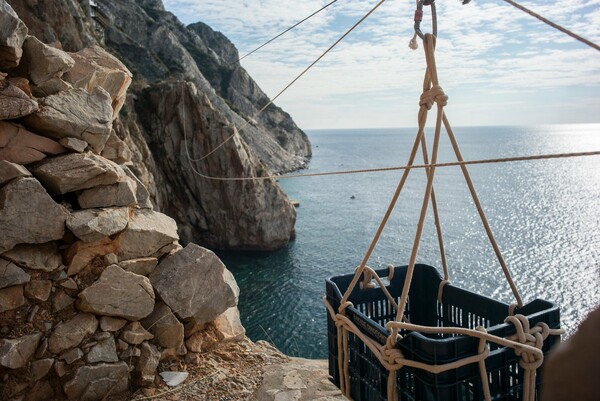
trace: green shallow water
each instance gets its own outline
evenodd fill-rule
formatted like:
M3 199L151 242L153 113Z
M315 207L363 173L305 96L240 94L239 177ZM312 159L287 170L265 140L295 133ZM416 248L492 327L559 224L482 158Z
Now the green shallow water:
M281 180L280 184L291 198L300 202L296 227L297 237L287 248L271 253L220 254L240 285L240 310L249 338L269 340L289 355L323 359L326 355L326 312L321 300L327 276L351 273L360 262L388 205L402 172L391 172ZM564 325L570 333L592 308L600 302L600 157L581 158L470 166L470 172L495 235L525 301L543 297L560 305ZM453 284L509 303L513 300L477 215L458 167L437 169L435 185ZM468 160L537 154L600 150L600 125L558 125L534 127L472 127L455 129L464 157ZM412 129L316 130L308 132L314 154L306 173L405 165L415 133ZM384 234L369 263L374 268L408 263L425 182L423 171L413 171ZM417 261L441 267L432 219L429 214ZM448 140L442 140L439 162L455 161Z

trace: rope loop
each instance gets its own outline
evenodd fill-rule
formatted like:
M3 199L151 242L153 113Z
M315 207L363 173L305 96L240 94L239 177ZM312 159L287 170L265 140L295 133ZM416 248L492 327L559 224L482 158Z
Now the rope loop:
M347 301L343 303L341 303L339 309L339 313L343 315L345 313L345 309L348 307L352 306L352 307L354 306L352 302L348 301Z
M438 290L438 303L442 304L442 300L443 292L444 289L447 284L451 284L449 280L442 280L439 285Z
M419 105L428 109L426 110L430 110L436 102L440 107L446 106L448 101L448 97L443 90L440 85L433 85L430 89L423 91L423 92L420 98Z
M388 275L387 278L390 283L393 279L395 271L395 266L392 264L388 264L387 267L388 271Z

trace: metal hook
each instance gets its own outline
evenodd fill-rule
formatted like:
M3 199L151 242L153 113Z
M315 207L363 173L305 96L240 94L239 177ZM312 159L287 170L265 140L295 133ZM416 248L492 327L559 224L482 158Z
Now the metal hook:
M420 27L423 17L423 6L431 6L432 20L432 27L433 31L432 34L437 37L437 16L436 11L435 0L420 0L417 5L417 8L415 12L414 20L415 22L414 27L416 34L424 41L425 37Z

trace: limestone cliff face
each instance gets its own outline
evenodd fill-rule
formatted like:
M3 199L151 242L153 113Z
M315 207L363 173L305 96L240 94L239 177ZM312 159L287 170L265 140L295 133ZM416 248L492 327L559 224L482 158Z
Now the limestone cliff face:
M244 127L239 133L266 168L275 173L293 170L303 167L311 153L310 144L305 134L298 128L289 115L276 106L271 106L257 118L255 123L246 125L246 121L254 116L258 110L268 102L268 98L237 61L238 52L230 41L204 24L198 23L186 27L172 14L165 11L160 1L146 1L140 2L97 0L100 9L109 23L104 26L105 44L121 58L137 78L149 83L163 80L180 79L194 82L200 90L206 94L213 105L236 127Z
M31 33L47 43L60 41L65 50L78 51L96 42L121 59L133 74L134 80L125 104L112 126L118 137L125 141L131 150L131 169L147 188L155 208L170 215L177 221L182 242L194 242L220 249L275 249L285 245L294 235L295 212L287 198L272 181L219 182L196 177L186 159L183 145L182 115L187 115L190 132L190 152L199 157L210 151L238 127L244 127L233 140L194 168L208 175L223 177L253 177L267 172L278 173L303 167L311 153L309 141L286 112L272 105L250 125L245 123L268 99L237 61L238 53L232 43L221 34L200 23L186 27L173 15L165 11L161 0L120 1L96 0L98 7L92 10L96 18L91 17L87 1L67 0L59 2L39 2L31 0L7 0L27 24ZM189 103L182 104L184 94Z
M248 147L222 114L215 109L206 95L198 91L194 83L170 82L151 86L145 89L136 103L139 116L146 110L158 110L156 114L144 120L143 124L145 131L153 134L146 140L153 155L162 155L157 158L158 167L156 177L168 190L158 192L156 201L160 209L177 220L188 222L179 231L183 239L192 240L198 233L209 247L223 249L256 249L269 250L276 249L286 244L289 233L294 231L295 211L286 197L272 179L249 181L211 181L197 175L237 177L258 177L265 172ZM192 161L205 155L205 149L213 149L233 134L236 135L211 157L199 162Z

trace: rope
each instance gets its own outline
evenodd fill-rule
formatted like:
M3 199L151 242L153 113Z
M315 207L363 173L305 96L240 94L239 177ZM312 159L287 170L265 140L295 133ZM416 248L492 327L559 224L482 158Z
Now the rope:
M512 0L502 0L507 3L528 14L554 28L570 36L592 48L596 50L600 51L600 46L561 26L551 21L527 8L516 2Z
M236 61L238 62L257 51L264 47L301 24L314 16L327 8L339 0L334 0L321 8L295 24L277 35L263 44L241 57Z
M345 291L337 314L328 306L338 330L338 334L344 336L341 342L338 338L338 360L340 371L340 388L346 396L350 396L350 389L348 361L348 340L346 332L351 332L358 336L388 371L387 392L387 399L393 401L397 400L396 377L397 370L405 366L416 367L433 373L437 373L463 366L468 363L478 363L483 392L486 401L492 400L484 361L489 354L489 349L484 342L489 341L508 347L514 348L516 354L522 356L520 365L525 371L523 389L524 401L534 401L535 391L535 371L543 361L542 343L550 332L548 326L540 326L531 331L527 318L521 315L507 317L506 321L515 325L517 334L514 340L491 335L481 328L476 329L418 326L403 321L406 308L425 220L429 204L434 195L433 184L442 125L446 130L458 161L464 162L451 127L444 111L448 98L439 84L435 56L436 36L427 33L423 39L427 66L422 93L419 103L419 127L406 169L381 223L369 247L350 284ZM386 324L389 334L383 346L376 343L360 330L345 316L346 308L352 305L349 298L362 273L365 277L360 288L369 288L366 284L374 277L381 283L377 274L366 263L375 247L393 209L412 166L419 144L423 149L423 156L426 164L427 184L404 282L394 320ZM406 359L396 345L401 329L426 333L447 333L468 335L480 339L477 355L461 359L442 365L429 365ZM466 166L462 164L461 169L487 234L519 307L523 305L522 299L503 259L475 190ZM425 148L424 133L428 111L437 104L435 132L430 165L428 161L428 154ZM438 289L438 301L441 302L444 287L448 282L447 270L445 276ZM441 237L441 229L437 232Z
M272 175L257 177L219 177L206 175L196 172L196 174L202 178L211 180L232 181L257 180L273 180L316 177L343 175L348 175L383 172L399 171L411 169L423 169L431 167L441 168L461 166L489 164L541 160L582 157L595 156L600 156L600 151L590 151L586 152L579 152L531 155L527 156L515 156L503 158L484 159L480 159L468 161L448 162L432 164L422 164L387 167L364 169L356 169L316 173L296 174Z
M312 68L316 64L341 42L356 28L374 12L387 0L380 0L369 12L360 19L350 28L326 50L314 61L281 90L250 118L240 127L238 131L241 131L250 124L252 120L259 116L263 112L278 98ZM234 132L217 146L205 155L197 159L189 159L190 162L194 161L195 162L204 160L223 146L235 136L237 132L234 129Z

